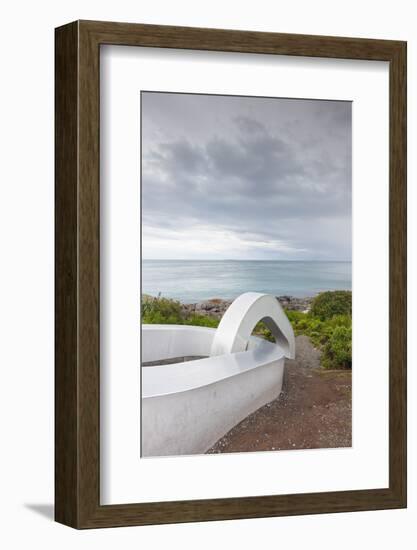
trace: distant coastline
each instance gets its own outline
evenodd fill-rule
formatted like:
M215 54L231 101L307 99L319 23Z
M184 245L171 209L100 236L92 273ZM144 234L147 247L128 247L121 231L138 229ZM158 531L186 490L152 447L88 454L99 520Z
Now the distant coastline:
M226 300L218 298L213 298L202 302L187 304L181 303L181 309L185 315L194 314L192 313L208 315L220 319L233 301L229 300ZM311 303L314 297L299 298L291 296L276 296L277 299L283 308L287 310L304 312L305 313L309 311Z
M182 312L185 316L194 314L203 315L208 315L220 319L233 301L214 297L213 298L199 302L193 303L184 303L178 300ZM305 313L309 311L313 297L309 297L299 298L291 296L275 296L283 308L290 311L297 311ZM151 301L156 299L159 297L143 294L142 301Z

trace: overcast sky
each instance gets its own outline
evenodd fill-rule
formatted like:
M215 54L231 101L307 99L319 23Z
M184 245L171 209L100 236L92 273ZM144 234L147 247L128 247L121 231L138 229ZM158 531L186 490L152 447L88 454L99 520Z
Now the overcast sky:
M147 259L249 259L288 260L351 260L351 103L347 102L236 97L142 92L142 258Z

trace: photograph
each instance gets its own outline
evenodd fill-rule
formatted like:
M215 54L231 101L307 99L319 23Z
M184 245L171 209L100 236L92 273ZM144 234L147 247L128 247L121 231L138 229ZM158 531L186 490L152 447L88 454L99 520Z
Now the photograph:
M151 457L352 447L352 102L345 101L142 91L140 95L141 127L141 457Z
M193 3L188 1L108 2L89 0L40 4L22 0L2 3L2 44L1 129L4 134L1 169L1 346L1 511L0 550L18 550L41 546L43 550L141 550L251 550L262 543L315 550L359 550L370 543L378 550L412 550L416 542L417 367L417 154L406 154L417 149L417 9L413 2L337 4L322 0Z

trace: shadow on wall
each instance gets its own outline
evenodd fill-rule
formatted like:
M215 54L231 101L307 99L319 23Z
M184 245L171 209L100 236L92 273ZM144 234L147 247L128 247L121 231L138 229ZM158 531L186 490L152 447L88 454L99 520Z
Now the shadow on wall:
M54 521L54 505L52 504L27 504L27 503L23 505L28 509L46 518L51 521Z

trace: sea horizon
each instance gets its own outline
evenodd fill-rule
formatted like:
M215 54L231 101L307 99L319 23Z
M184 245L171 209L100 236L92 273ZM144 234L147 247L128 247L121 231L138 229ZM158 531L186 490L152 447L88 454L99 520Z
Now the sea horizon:
M316 263L351 263L351 260L289 260L255 259L237 259L233 258L215 259L210 258L208 259L171 259L149 258L142 258L142 261L149 262L211 262L275 262L286 263L284 262Z
M142 259L142 293L154 296L159 295L186 303L193 303L215 298L230 300L235 298L244 292L254 291L272 294L278 296L309 297L328 290L351 290L351 260L275 260L247 259L243 260L233 259L207 259L203 260L193 259L176 260L170 259ZM290 269L288 265L297 265L296 269Z

